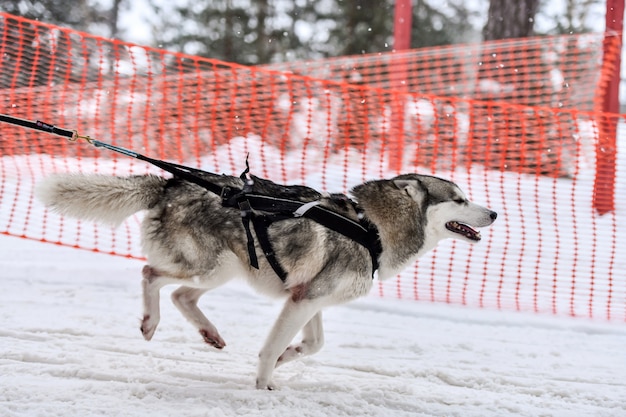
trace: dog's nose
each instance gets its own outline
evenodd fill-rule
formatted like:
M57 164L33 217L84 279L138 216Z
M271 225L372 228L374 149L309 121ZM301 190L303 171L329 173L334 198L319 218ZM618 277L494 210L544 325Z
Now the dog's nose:
M493 220L491 221L495 221L497 217L497 213L495 211L491 211L490 214L490 218Z

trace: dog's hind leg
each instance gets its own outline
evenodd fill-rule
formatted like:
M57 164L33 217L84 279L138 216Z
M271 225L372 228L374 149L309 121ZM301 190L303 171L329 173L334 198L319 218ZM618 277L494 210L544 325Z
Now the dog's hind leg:
M172 300L174 304L187 320L198 329L205 342L218 349L224 348L226 344L219 334L217 329L206 317L197 306L198 299L209 289L205 288L194 288L182 286L172 293Z
M160 320L160 289L165 285L169 283L170 279L162 276L160 272L146 264L142 270L143 280L142 279L144 313L140 329L145 340L151 340Z
M277 367L285 363L301 357L317 353L322 347L324 343L324 339L322 319L322 312L320 311L306 324L302 330L302 339L301 343L289 346L278 359L276 365Z
M317 319L312 320L319 312L323 306L319 300L314 300L294 301L290 298L286 302L259 355L259 363L256 384L257 389L275 389L271 380L274 368L276 367L279 357L285 352L288 345L298 333L307 323L312 322L312 326L306 332L313 333L313 325L317 323Z

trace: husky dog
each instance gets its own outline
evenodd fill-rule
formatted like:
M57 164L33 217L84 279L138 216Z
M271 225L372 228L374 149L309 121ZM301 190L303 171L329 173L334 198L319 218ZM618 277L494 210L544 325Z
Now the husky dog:
M355 200L322 194L305 186L281 186L270 181L254 178L255 192L276 193L282 197L302 201L312 201L355 221L366 220L376 227L381 250L377 262L373 263L368 250L361 244L308 218L298 217L273 223L266 229L276 257L287 276L283 283L264 257L259 256L257 269L249 263L248 234L243 225L241 209L223 206L221 197L198 185L175 177L169 179L152 175L122 177L101 175L59 174L44 179L37 187L37 195L46 206L63 215L117 225L138 211L146 210L142 226L142 247L148 261L142 272L144 314L140 329L146 341L152 339L160 319L159 290L167 284L181 285L172 295L173 303L187 320L198 329L205 342L219 350L227 345L215 327L197 307L198 300L207 291L217 287L238 276L246 278L250 285L262 293L286 298L285 304L260 353L256 384L258 389L273 389L272 375L275 367L300 357L317 353L324 343L321 309L366 295L372 287L374 265L378 265L377 278L384 280L396 275L444 238L455 238L474 243L480 241L480 234L473 228L490 226L498 216L495 211L470 202L455 183L432 176L406 174L390 179L369 181L354 187L351 192ZM206 173L203 178L222 187L243 189L244 181L237 177ZM289 345L301 330L303 339L298 343ZM263 253L258 241L254 240L257 253Z

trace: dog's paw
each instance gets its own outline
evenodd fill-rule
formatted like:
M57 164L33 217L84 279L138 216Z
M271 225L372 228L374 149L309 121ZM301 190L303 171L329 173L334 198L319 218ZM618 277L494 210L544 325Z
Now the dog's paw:
M304 356L303 350L303 346L300 344L296 345L292 345L287 348L283 354L279 357L277 361L276 366L277 367L287 362L291 361L300 357Z
M145 340L150 341L155 333L158 324L158 320L151 319L151 315L146 315L143 319L140 328L142 334Z
M264 380L257 379L256 384L256 389L261 390L267 390L272 391L277 389L277 386L271 381L262 381Z
M200 329L199 331L203 338L206 343L218 349L223 349L226 345L225 341L215 332L211 332L205 329Z

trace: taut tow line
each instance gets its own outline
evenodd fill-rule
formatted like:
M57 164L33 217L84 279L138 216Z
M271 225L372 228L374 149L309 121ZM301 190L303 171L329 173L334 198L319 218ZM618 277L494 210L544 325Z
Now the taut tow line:
M59 136L64 137L73 142L80 140L84 140L97 148L104 148L140 160L147 162L188 181L204 187L219 195L221 194L222 188L193 174L199 174L206 173L206 171L201 170L148 157L131 150L94 139L89 136L78 134L77 130L72 130L61 128L39 120L35 121L28 120L15 117L4 114L0 114L0 122L15 125L42 132L53 134Z

